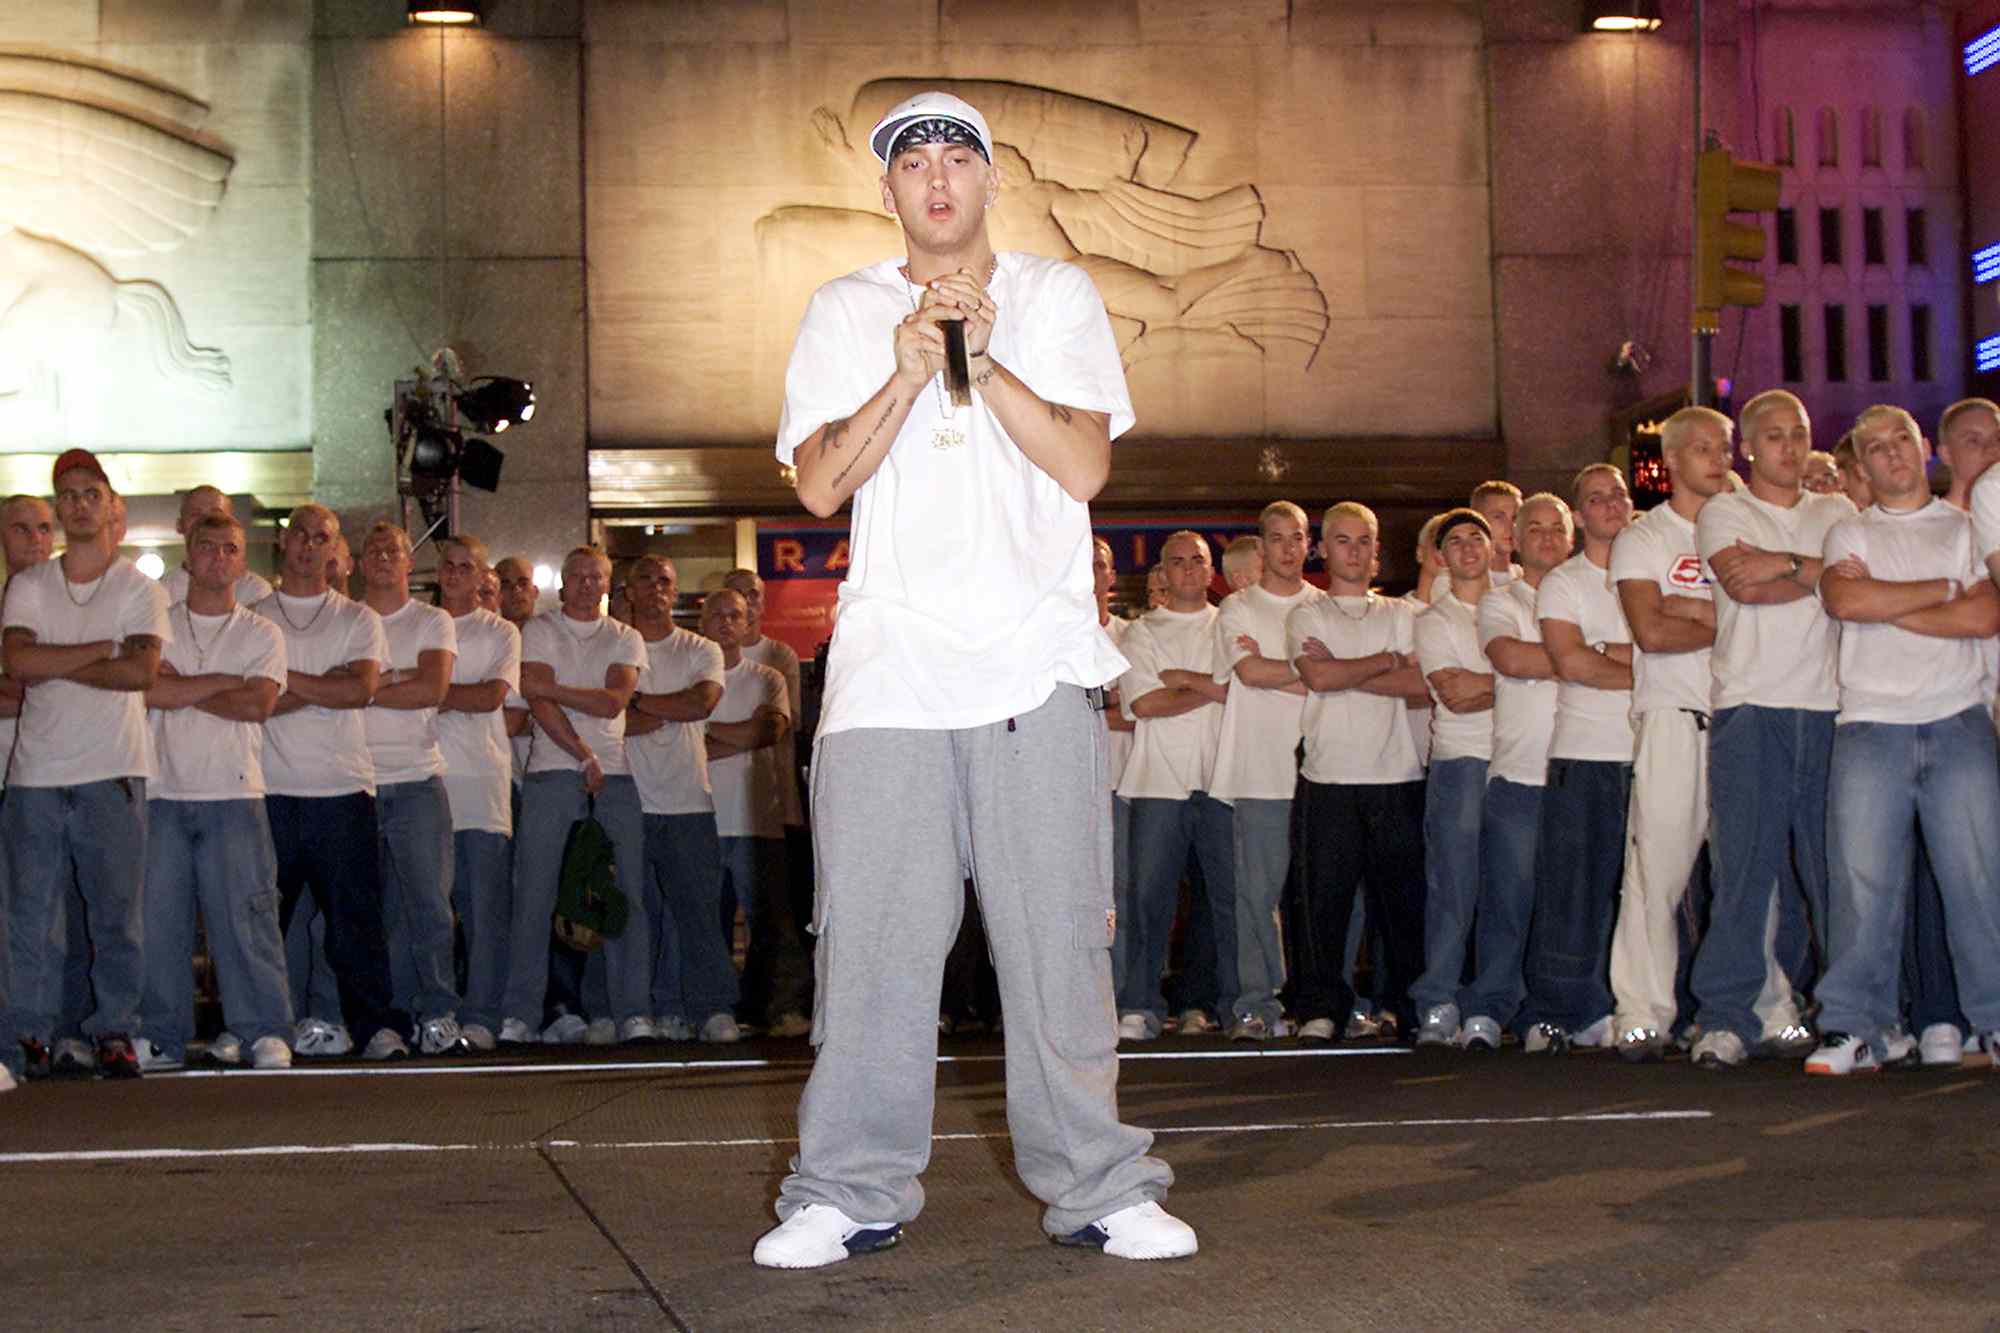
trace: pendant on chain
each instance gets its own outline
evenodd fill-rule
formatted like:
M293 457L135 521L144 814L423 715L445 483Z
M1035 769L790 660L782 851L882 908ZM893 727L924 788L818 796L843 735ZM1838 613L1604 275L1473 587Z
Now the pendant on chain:
M966 441L963 432L948 423L940 423L933 426L931 436L934 449L941 451L962 447Z

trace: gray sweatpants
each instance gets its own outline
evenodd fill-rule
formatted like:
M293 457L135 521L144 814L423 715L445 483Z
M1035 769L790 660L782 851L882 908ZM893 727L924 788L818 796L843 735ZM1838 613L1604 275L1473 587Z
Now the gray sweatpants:
M1000 988L1005 1024L1007 1111L1018 1174L1046 1206L1041 1225L1049 1234L1067 1234L1122 1208L1163 1198L1173 1179L1169 1167L1147 1154L1153 1135L1118 1121L1116 1026L1109 953L1113 937L1110 822L1104 728L1080 688L1059 685L1049 701L1017 719L965 730L856 729L820 738L812 767L812 807L818 866L815 912L818 988L812 1037L820 1052L799 1105L800 1147L776 1205L781 1219L811 1203L831 1204L862 1223L906 1222L920 1213L925 1195L918 1178L930 1160L942 967L960 925L965 877L976 886Z

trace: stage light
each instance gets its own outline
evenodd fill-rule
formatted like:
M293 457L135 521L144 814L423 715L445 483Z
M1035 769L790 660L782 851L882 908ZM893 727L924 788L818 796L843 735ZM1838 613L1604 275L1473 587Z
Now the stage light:
M137 569L148 578L157 581L161 579L165 572L165 564L163 558L155 550L147 550L138 556L134 562Z
M532 384L526 381L504 377L482 377L454 396L460 415L477 429L498 433L503 432L513 424L532 420L536 409L536 399Z
M1662 26L1662 18L1659 0L1593 0L1584 6L1585 31L1598 32L1654 32Z
M546 564L536 564L532 571L532 581L537 589L544 592L548 591L556 585L556 572L552 567Z
M482 21L480 0L459 0L454 4L444 0L408 0L408 22L412 24L447 25L477 25Z

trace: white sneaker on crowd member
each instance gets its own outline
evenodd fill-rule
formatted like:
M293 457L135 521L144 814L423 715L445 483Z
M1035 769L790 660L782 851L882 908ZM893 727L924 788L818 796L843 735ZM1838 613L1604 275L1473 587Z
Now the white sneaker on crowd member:
M1456 1004L1446 1003L1432 1006L1424 1012L1416 1039L1417 1046L1450 1045L1458 1031L1460 1014Z
M418 1036L420 1052L427 1057L465 1053L470 1047L454 1017L440 1016L425 1020L421 1023Z
M614 1044L617 1039L617 1026L615 1020L608 1018L595 1018L588 1023L583 1040L585 1044L598 1046Z
M891 1247L900 1240L901 1223L858 1223L831 1205L811 1204L801 1208L758 1240L753 1253L754 1262L760 1266L797 1269L820 1267L841 1261L853 1255Z
M1699 1067L1717 1070L1738 1068L1749 1058L1742 1039L1727 1028L1704 1032L1694 1045L1691 1056L1693 1063Z
M805 1015L797 1011L788 1011L782 1014L769 1025L766 1036L783 1039L793 1039L809 1036L812 1027L810 1019Z
M305 1018L295 1025L293 1048L298 1055L310 1058L332 1058L350 1054L354 1048L351 1036L345 1026L332 1024L316 1018Z
M624 1020L618 1027L618 1040L623 1043L649 1042L659 1040L661 1035L653 1019L644 1015L635 1015Z
M482 1024L466 1024L461 1026L461 1034L471 1051L490 1052L496 1048L497 1041L493 1032Z
M87 1076L94 1070L96 1063L95 1055L89 1043L78 1038L64 1037L54 1043L51 1064L52 1072L57 1076Z
M1177 1025L1178 1034L1182 1036L1210 1035L1217 1032L1221 1029L1218 1024L1212 1020L1206 1012L1198 1008L1189 1008L1180 1014Z
M661 1016L655 1021L660 1040L668 1042L688 1042L696 1040L697 1035L694 1027L688 1019L680 1017ZM732 1029L734 1025L733 1016L725 1015L730 1018ZM740 1030L732 1040L740 1039Z
M1633 1063L1657 1062L1664 1058L1667 1041L1657 1029L1642 1026L1631 1028L1618 1035L1616 1049L1622 1058Z
M1351 1041L1374 1040L1382 1034L1383 1024L1377 1014L1357 1007L1349 1017L1344 1034L1346 1040Z
M1985 1051L1989 1054L1989 1068L2000 1073L2000 1030L1995 1030L1976 1037Z
M276 1070L289 1069L292 1064L292 1052L281 1038L271 1034L251 1042L250 1052L251 1068L258 1070Z
M1523 1053L1527 1055L1549 1055L1554 1056L1567 1054L1572 1044L1571 1035L1558 1024L1544 1022L1536 1024L1526 1032L1522 1044Z
M410 1051L408 1045L398 1033L386 1027L377 1030L363 1051L361 1059L372 1061L384 1061L409 1057Z
M184 1067L183 1059L166 1055L151 1039L143 1037L133 1038L133 1045L142 1073L176 1070Z
M1499 1050L1502 1040L1502 1031L1498 1023L1489 1016L1476 1015L1464 1021L1458 1035L1458 1043L1465 1051L1479 1053L1493 1052Z
M1322 1017L1309 1020L1300 1026L1298 1036L1301 1041L1330 1042L1336 1038L1337 1030L1332 1019Z
M12 1072L5 1065L0 1065L0 1093L11 1092L17 1088L17 1082Z
M1879 1072L1881 1066L1869 1044L1857 1036L1840 1032L1823 1033L1821 1044L1805 1062L1804 1071L1811 1075L1836 1076Z
M727 1012L718 1011L705 1020L700 1031L700 1041L710 1044L732 1044L741 1040L742 1032L734 1017ZM685 1020L677 1020L684 1030L688 1025ZM685 1036L676 1039L686 1040Z
M522 1045L535 1044L539 1039L538 1035L521 1020L514 1018L508 1018L503 1020L497 1036L498 1043L508 1045Z
M1965 1045L1963 1035L1954 1023L1935 1023L1924 1027L1918 1042L1922 1067L1930 1068L1957 1067L1963 1063Z
M1158 1034L1154 1029L1149 1015L1138 1012L1131 1012L1121 1016L1118 1022L1118 1041L1145 1041L1154 1039Z
M239 1036L225 1029L207 1044L207 1055L212 1062L233 1067L241 1064L243 1057L243 1046Z
M1263 1041L1279 1039L1293 1035L1293 1029L1290 1021L1282 1017L1274 1021L1268 1021L1261 1015L1240 1015L1228 1034L1232 1041Z
M585 1043L589 1026L579 1014L561 1013L543 1030L542 1039L545 1044L568 1045Z
M1120 1210L1066 1236L1053 1237L1057 1244L1101 1248L1109 1256L1135 1260L1154 1260L1187 1257L1198 1251L1197 1234L1184 1222L1168 1213L1155 1202L1149 1201Z
M1613 1044L1614 1039L1612 1015L1606 1014L1573 1035L1572 1044L1577 1047L1586 1048L1603 1048Z

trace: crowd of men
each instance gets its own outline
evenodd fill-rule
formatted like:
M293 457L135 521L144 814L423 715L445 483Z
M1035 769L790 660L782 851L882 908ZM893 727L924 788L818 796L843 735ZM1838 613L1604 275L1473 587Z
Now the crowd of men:
M1096 553L1100 620L1130 664L1108 712L1117 858L1114 984L1121 1041L1222 1032L1237 1040L1388 1040L1552 1055L1590 1046L1729 1069L1756 1054L1802 1057L1813 1074L1956 1063L2000 1029L2000 765L1992 719L2000 659L2000 406L1972 398L1945 411L1935 434L1950 484L1933 496L1926 435L1901 408L1870 407L1831 455L1814 452L1805 406L1780 390L1757 396L1735 423L1706 407L1675 413L1660 437L1671 498L1637 518L1619 468L1587 466L1564 497L1493 480L1422 528L1415 590L1384 597L1377 516L1349 500L1320 517L1280 500L1219 557L1228 596L1213 604L1217 553L1192 530L1166 541L1138 618L1113 615L1111 550ZM531 567L462 534L439 543L435 605L413 598L408 535L377 522L354 560L336 513L307 503L282 528L277 585L247 571L246 532L220 490L199 486L181 504L186 563L156 583L119 555L124 505L93 455L72 449L54 465L54 503L19 495L0 505L7 568L0 738L9 756L0 816L0 1090L52 1072L134 1076L192 1058L270 1069L306 1057L446 1055L528 1043L736 1042L749 1022L780 1038L810 1032L811 962L798 906L810 856L793 746L803 700L797 654L761 631L762 581L738 569L701 602L699 632L675 625L676 569L657 555L633 561L607 615L612 562L591 546L568 554L554 608L539 612ZM586 815L609 841L625 922L581 949L560 930L566 851ZM225 1031L197 1041L193 969L200 920ZM737 910L748 927L744 967L733 956ZM1303 575L1316 544L1327 586Z
M1378 593L1380 524L1363 504L1335 503L1317 524L1286 500L1265 507L1255 541L1222 554L1230 595L1211 605L1214 551L1199 533L1174 533L1148 586L1153 607L1128 625L1102 615L1130 664L1118 700L1132 742L1115 781L1124 839L1114 965L1121 1041L1224 1030L1238 1040L1375 1038L1492 1052L1511 1039L1536 1056L1607 1046L1638 1062L1685 1050L1699 1067L1731 1069L1757 1054L1804 1058L1807 1073L1838 1075L1902 1064L1953 1065L2000 1033L2000 792L1993 712L2000 670L2000 407L1982 398L1953 404L1936 426L1949 489L1933 495L1926 434L1900 407L1868 408L1832 455L1814 453L1805 405L1777 390L1742 407L1739 479L1736 422L1704 406L1676 412L1660 436L1671 498L1637 518L1623 472L1608 463L1583 468L1566 497L1490 481L1422 529L1417 589L1400 599ZM1316 534L1328 586L1307 583L1302 570Z
M303 1056L440 1056L529 1043L741 1040L740 1017L781 1038L806 1034L810 972L785 870L787 829L803 823L790 742L800 691L797 654L760 632L762 582L739 569L702 602L700 633L674 625L675 567L650 555L627 570L624 621L604 614L612 563L595 547L577 547L563 563L558 605L539 613L531 568L462 534L439 543L435 606L411 596L412 548L403 528L377 522L360 542L360 597L346 595L356 565L335 512L302 504L283 527L277 586L246 570L246 531L219 489L199 486L182 499L185 564L156 583L120 555L125 507L95 456L73 448L53 466L54 503L19 495L0 505L7 566L0 746L8 756L0 816L0 1091L51 1073L130 1077L183 1065L196 1045L196 926L204 931L226 1030L199 1046L210 1061L272 1070ZM560 933L569 845L589 815L611 853L622 925ZM733 954L737 909L748 921L748 964L740 976Z

